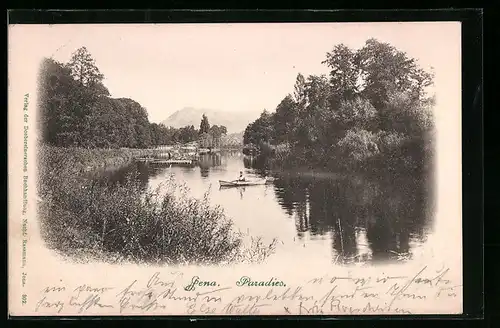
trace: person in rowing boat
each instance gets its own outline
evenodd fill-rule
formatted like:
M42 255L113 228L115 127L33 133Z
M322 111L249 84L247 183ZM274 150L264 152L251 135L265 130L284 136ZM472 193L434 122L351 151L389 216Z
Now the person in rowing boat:
M240 175L237 180L238 181L246 181L245 176L244 178L243 173L244 172L240 171Z

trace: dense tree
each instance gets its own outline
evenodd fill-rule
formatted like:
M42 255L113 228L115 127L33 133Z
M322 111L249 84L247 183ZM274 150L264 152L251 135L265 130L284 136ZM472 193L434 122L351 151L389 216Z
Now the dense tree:
M78 135L77 144L90 148L95 147L94 143L98 142L92 131L95 123L100 118L95 116L101 115L96 109L101 98L105 96L109 96L109 92L102 82L104 78L97 67L95 61L85 47L81 47L74 52L68 64L66 65L78 87L73 90L71 95L74 104L73 113L77 116L75 131Z
M102 81L104 76L99 70L94 60L91 55L88 51L86 47L82 47L73 53L71 58L67 66L71 70L71 75L74 79L74 80L87 87L99 88L101 93L108 95L110 95L106 88L102 85Z
M276 142L290 142L293 137L293 130L295 126L298 112L297 109L298 107L291 95L287 95L280 103L276 109L276 113L273 116L274 123L273 121L276 137Z
M330 90L331 94L330 98L331 102L330 104L333 108L337 107L341 100L346 99L351 100L358 93L358 71L359 69L354 59L356 55L355 52L343 44L341 44L334 47L332 51L326 55L327 58L322 63L327 65L331 70L329 75L331 88Z
M380 42L375 39L369 39L366 43L364 47L359 50L356 55L356 61L363 79L363 93L366 98L370 100L377 110L382 109L384 105L389 99L390 95L396 92L408 93L412 102L418 102L424 100L425 96L425 88L432 85L433 75L419 67L414 59L408 58L406 54L387 43Z
M294 95L293 99L297 105L298 108L297 108L299 112L306 107L307 103L306 86L306 81L304 77L300 72L296 77L296 81L294 87Z
M52 59L44 59L42 62L39 77L38 107L40 108L39 122L42 139L49 143L67 146L75 143L78 139L76 128L77 122L76 111L73 110L75 106L72 96L77 87L76 83L72 77L70 69L62 64Z
M266 110L264 110L256 121L247 126L244 135L244 143L249 144L260 145L264 143L272 143L274 133L273 128L273 116Z
M297 123L297 137L299 145L307 147L314 147L317 142L319 142L322 137L322 131L328 130L320 126L329 125L332 114L329 110L328 104L329 102L329 86L327 77L323 75L319 76L312 75L307 78L305 87L305 91L308 102L306 108L299 113L299 119Z
M210 142L210 146L213 147L220 147L221 145L221 138L227 134L227 128L224 126L212 125L209 130Z
M207 116L204 114L203 113L202 119L200 125L199 131L200 135L204 133L206 133L208 134L210 130L210 125Z
M357 127L365 128L370 130L374 128L374 122L377 116L377 112L369 100L357 96L354 100L342 100L339 105L338 110L338 114L337 118L339 122L342 126L346 128Z
M178 135L177 139L181 142L186 143L199 140L198 139L199 131L197 131L193 125L191 125L179 129Z

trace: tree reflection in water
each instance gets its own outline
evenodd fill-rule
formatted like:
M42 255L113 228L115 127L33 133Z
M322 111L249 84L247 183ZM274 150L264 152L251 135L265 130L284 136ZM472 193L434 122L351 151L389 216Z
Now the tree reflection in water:
M426 214L429 194L423 183L410 178L388 181L367 181L358 177L312 178L299 177L295 174L285 174L275 181L275 192L280 204L290 217L295 219L298 237L302 239L307 233L311 239L331 234L332 238L333 259L344 262L371 260L375 262L385 260L396 259L409 255L411 238L421 239L428 218Z
M222 166L222 156L218 153L214 153L216 154L205 154L201 155L199 159L198 164L200 168L200 173L203 178L208 178L209 176L210 171L214 169L215 168Z

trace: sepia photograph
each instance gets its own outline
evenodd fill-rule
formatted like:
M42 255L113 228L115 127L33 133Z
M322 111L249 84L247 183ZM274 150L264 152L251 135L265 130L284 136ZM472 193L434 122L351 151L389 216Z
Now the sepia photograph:
M461 121L461 31L459 22L392 22L383 23L135 24L9 25L9 204L18 204L9 209L9 306L11 315L327 315L458 314L462 312Z

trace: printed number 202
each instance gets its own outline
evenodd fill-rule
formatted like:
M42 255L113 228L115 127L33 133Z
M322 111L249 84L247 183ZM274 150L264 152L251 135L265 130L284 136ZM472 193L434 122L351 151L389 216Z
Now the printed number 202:
M27 296L28 295L24 294L22 296L22 304L26 304L27 302Z

